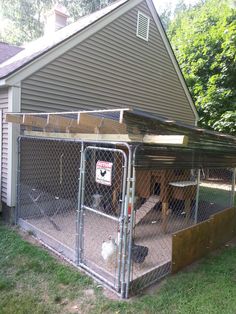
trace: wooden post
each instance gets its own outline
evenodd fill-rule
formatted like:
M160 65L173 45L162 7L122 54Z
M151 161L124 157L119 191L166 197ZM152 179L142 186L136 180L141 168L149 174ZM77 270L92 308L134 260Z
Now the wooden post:
M168 180L167 175L168 177L168 171L164 170L162 170L161 181L161 193L160 193L162 204L162 228L164 233L168 232L167 231L168 217L169 199L168 190L169 183L168 185Z
M167 231L168 217L167 213L168 211L168 204L169 206L168 202L162 202L162 228L164 233L168 232Z

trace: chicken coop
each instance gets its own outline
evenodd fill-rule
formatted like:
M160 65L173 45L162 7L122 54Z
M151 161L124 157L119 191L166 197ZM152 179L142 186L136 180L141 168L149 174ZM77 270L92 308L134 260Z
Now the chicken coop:
M234 137L208 131L151 115L140 111L126 109L83 112L71 112L32 114L34 113L9 113L6 118L9 123L17 123L21 125L21 135L18 140L19 151L16 222L24 229L29 231L45 245L70 261L106 286L112 289L124 299L167 275L177 271L201 257L236 235L235 177L236 157L236 141Z

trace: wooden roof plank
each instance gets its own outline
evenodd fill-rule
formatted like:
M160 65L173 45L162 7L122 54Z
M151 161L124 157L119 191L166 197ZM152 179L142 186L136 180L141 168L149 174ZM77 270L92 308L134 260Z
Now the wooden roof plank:
M126 125L125 124L115 120L107 118L101 116L101 117L86 113L79 113L78 116L78 124L81 128L85 127L83 128L94 130L95 133L102 133L107 134L112 133L123 134L127 133Z
M47 124L47 119L43 117L33 116L34 115L23 114L23 120L21 124L28 126L30 126L40 128L45 128Z
M76 129L77 127L77 119L72 118L64 117L60 115L52 114L48 114L47 121L47 127L51 128L51 129L55 128L56 129L68 131L71 129Z
M6 113L6 116L5 121L9 123L11 123L22 124L23 122L23 114L18 114Z

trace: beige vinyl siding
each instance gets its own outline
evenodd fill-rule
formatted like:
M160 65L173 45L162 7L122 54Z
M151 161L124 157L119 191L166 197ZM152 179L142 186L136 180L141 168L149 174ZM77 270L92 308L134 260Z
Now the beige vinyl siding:
M1 158L2 162L1 169L1 195L2 201L7 202L7 180L8 170L7 172L8 166L8 125L5 121L5 114L8 110L8 89L0 89L0 110L2 110L2 122L1 120L2 126L2 145L1 150L2 154Z
M190 124L194 124L195 117L173 65L165 47L155 23L145 1L119 18L83 42L43 68L27 79L22 82L22 111L56 111L83 110L111 108L130 107L151 112ZM150 17L150 31L148 42L136 37L137 14L139 10Z

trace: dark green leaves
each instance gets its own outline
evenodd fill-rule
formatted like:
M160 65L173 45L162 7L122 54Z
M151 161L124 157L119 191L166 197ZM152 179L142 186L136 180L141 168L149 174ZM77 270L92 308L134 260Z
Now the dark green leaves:
M220 0L208 0L189 9L178 13L170 25L168 31L175 53L194 99L200 116L200 125L206 128L216 129L215 130L232 134L236 134L236 122L235 118L236 114L236 10L229 5L229 1Z

